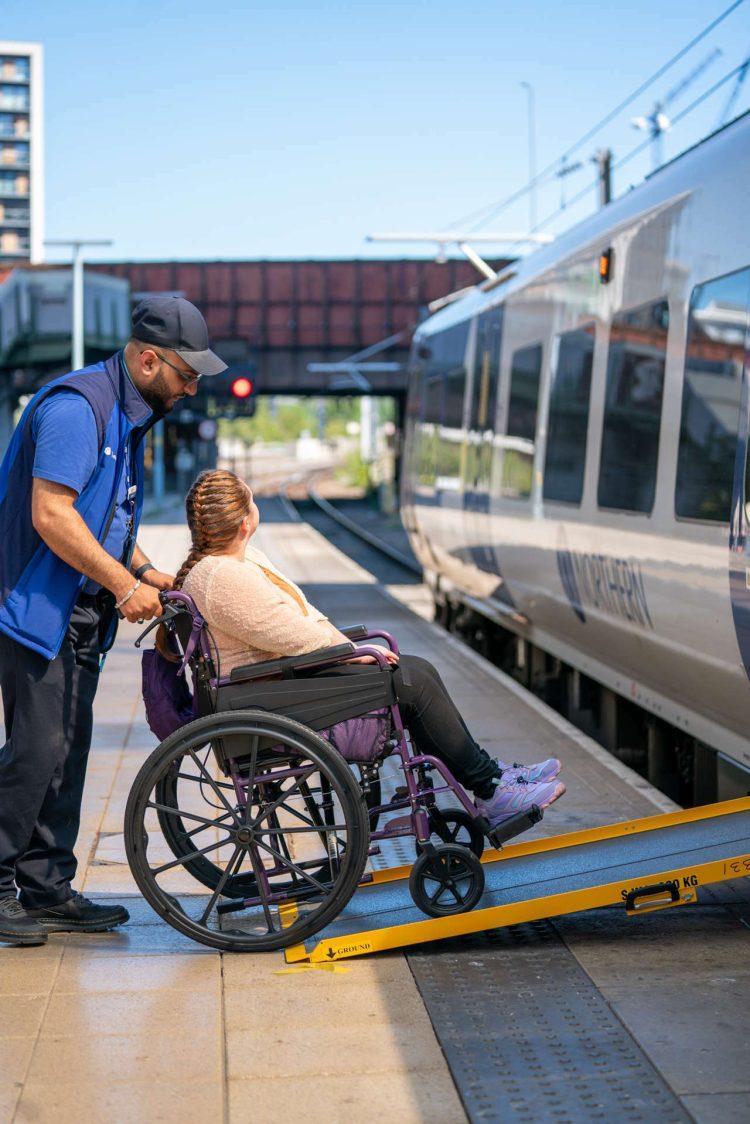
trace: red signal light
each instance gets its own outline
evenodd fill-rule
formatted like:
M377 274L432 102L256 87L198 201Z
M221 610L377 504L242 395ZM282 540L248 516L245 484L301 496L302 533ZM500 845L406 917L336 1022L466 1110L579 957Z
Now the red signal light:
M233 381L231 389L234 396L240 398L246 398L250 396L253 389L253 385L252 381L244 377L240 377Z

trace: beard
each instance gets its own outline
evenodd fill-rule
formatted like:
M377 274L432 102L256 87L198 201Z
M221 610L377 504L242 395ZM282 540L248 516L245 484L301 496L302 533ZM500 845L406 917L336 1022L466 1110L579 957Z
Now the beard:
M138 388L142 398L151 409L155 419L159 420L168 414L176 403L170 401L175 397L174 393L170 390L164 375L159 371L147 387Z

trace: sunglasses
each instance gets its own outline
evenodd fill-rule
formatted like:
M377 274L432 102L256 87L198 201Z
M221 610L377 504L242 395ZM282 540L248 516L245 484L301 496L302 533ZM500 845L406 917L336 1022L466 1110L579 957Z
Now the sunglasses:
M203 376L199 373L188 372L182 369L167 359L158 352L154 351L158 358L177 373L182 379L186 385L197 384Z

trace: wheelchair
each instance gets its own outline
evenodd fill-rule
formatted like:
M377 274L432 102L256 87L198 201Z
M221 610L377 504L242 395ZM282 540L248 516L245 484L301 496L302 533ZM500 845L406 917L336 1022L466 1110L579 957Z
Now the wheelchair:
M165 611L143 631L136 647L154 627L164 624L180 665L175 674L191 673L194 716L162 741L138 771L127 801L124 830L127 859L138 888L157 914L179 932L211 948L241 952L278 950L302 942L336 919L358 887L374 879L364 869L383 841L412 835L416 851L408 886L415 904L428 916L439 917L472 909L483 895L484 875L480 860L487 837L496 847L542 819L539 808L513 816L493 833L443 761L413 752L399 712L392 681L393 671L376 639L399 652L391 635L359 626L341 630L350 642L300 656L285 657L238 668L223 677L210 629L187 594L176 591L161 595ZM403 771L403 781L388 800L383 801L380 768L392 754ZM340 674L349 659L366 654L376 663L360 666L356 675ZM459 806L442 806L448 792Z

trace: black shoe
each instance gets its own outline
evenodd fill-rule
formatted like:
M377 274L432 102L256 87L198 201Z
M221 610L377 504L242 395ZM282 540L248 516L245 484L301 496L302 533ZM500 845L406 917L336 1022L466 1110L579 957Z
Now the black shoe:
M37 945L47 943L47 932L36 920L32 918L17 899L13 896L0 897L0 941L18 945Z
M117 905L97 905L79 893L74 893L72 897L65 902L51 907L26 910L27 916L34 919L47 932L103 932L129 921L129 915L126 909Z

